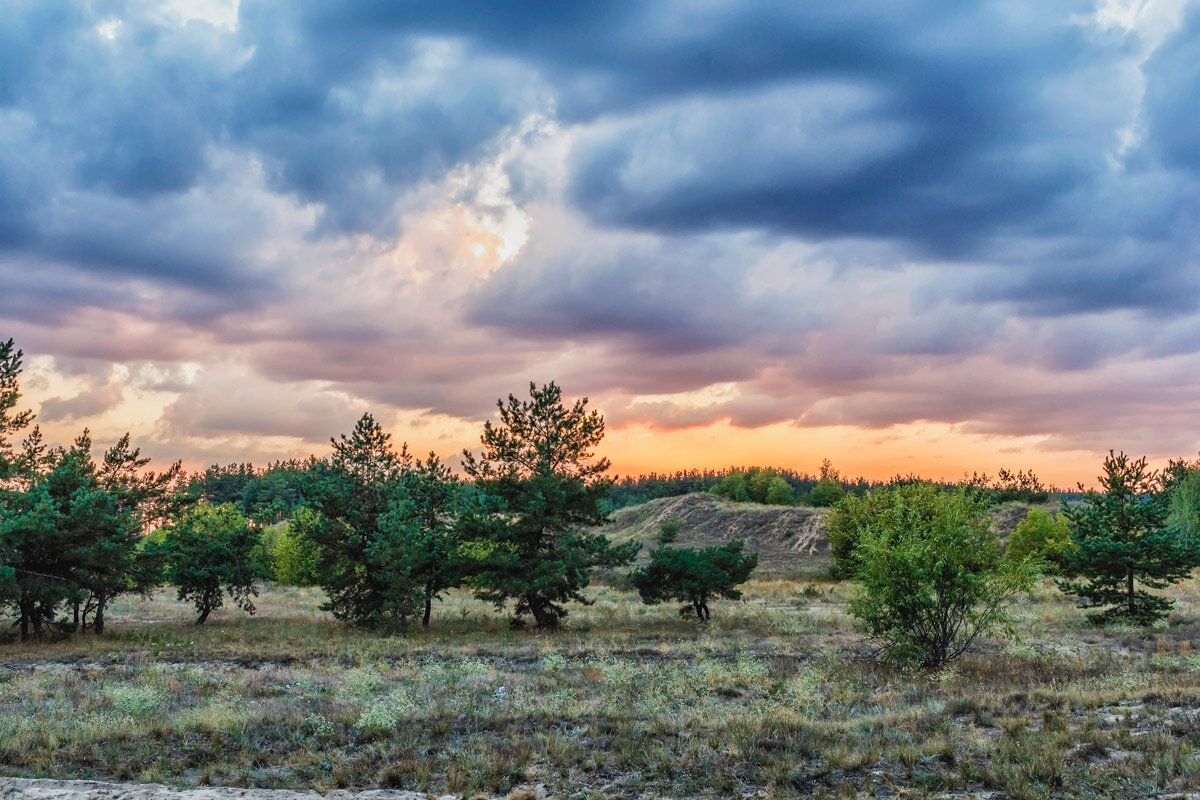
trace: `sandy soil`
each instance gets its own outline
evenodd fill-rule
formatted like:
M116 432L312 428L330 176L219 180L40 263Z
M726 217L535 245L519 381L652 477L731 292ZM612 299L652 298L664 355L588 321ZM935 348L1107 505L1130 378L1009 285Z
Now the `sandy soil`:
M125 784L82 781L6 778L0 776L0 800L235 800L239 798L252 798L256 800L319 800L323 796L313 792L298 792L277 790L212 787L181 790L158 784ZM336 791L324 796L325 800L428 800L434 796L405 791L372 790L357 793ZM455 795L445 795L438 800L459 800Z

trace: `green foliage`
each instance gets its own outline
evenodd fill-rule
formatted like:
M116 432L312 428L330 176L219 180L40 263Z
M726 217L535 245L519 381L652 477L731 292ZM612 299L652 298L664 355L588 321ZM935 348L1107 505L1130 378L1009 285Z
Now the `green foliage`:
M711 617L707 602L714 598L740 599L741 594L736 587L746 581L758 562L757 554L742 555L744 541L734 540L722 546L714 546L698 550L683 548L661 547L652 551L650 564L633 572L632 581L645 604L655 604L670 600L681 602L680 616L686 616L693 613L703 622Z
M827 507L832 506L842 499L845 494L842 484L838 481L831 478L821 478L809 494L809 503L814 506L821 507Z
M369 413L360 418L350 436L330 440L334 450L328 460L313 465L318 476L309 490L308 504L316 514L305 531L319 551L318 582L329 598L323 607L338 618L360 626L406 625L416 610L416 599L409 586L390 586L387 575L395 572L379 560L388 557L389 549L381 541L385 536L381 522L399 499L402 475L411 460L404 446L398 454L391 445L391 438Z
M315 545L317 579L330 598L326 608L342 619L367 627L404 627L423 610L422 624L428 628L433 600L463 581L465 560L460 553L459 509L462 489L447 467L431 452L425 461L412 461L404 445L398 453L391 446L390 437L368 413L359 421L352 435L333 441L334 453L328 461L315 466L322 474L311 490L312 514L298 513L292 530L296 533L297 556L307 563L305 548ZM296 565L308 571L308 563Z
M748 473L746 479L746 489L751 501L764 504L768 502L769 487L774 480L781 477L776 470L755 468Z
M588 412L586 397L569 407L563 404L561 389L552 382L540 388L530 383L530 400L523 402L510 394L507 402L498 401L500 424L485 423L481 439L484 451L480 457L464 450L464 470L495 505L489 508L485 503L465 519L468 538L487 539L492 545L486 557L477 563L472 580L478 596L501 607L509 600L516 600L514 624L521 625L524 615L531 614L538 628L555 628L566 613L563 603L572 600L587 602L582 594L595 567L617 567L631 562L641 544L634 542L613 546L603 534L585 530L605 520L601 505L610 485L601 477L610 465L607 459L594 459L593 450L603 438L604 420L596 411Z
M273 563L275 581L284 585L301 586L313 586L319 583L320 552L309 533L317 523L316 514L308 508L302 507L296 510L293 521L277 527L278 532L274 538Z
M972 489L979 493L983 499L992 504L998 504L1006 502L1043 503L1048 500L1051 490L1046 487L1032 470L1013 472L1002 467L994 479L986 473L974 473L961 484L964 488Z
M733 470L726 474L721 480L711 491L714 495L727 499L739 502L747 502L751 500L748 488L747 473L740 470Z
M457 515L461 499L460 483L432 451L424 461L418 460L401 478L401 496L381 522L382 536L376 557L383 566L386 579L394 591L415 592L423 606L422 626L429 628L432 602L447 590L461 584L468 563L460 556L461 531Z
M1065 509L1075 548L1066 562L1070 573L1079 579L1061 582L1059 587L1103 608L1088 617L1099 625L1120 620L1145 626L1167 615L1172 601L1138 587L1164 588L1189 576L1198 559L1195 545L1167 523L1170 509L1160 474L1148 469L1146 459L1130 459L1124 452L1114 455L1111 450L1098 477L1102 491L1086 490L1082 504Z
M765 502L771 505L783 505L788 506L795 505L796 500L794 491L791 485L785 478L780 475L775 475L770 481L767 486Z
M1075 549L1066 516L1062 514L1054 515L1040 508L1031 508L1024 519L1019 522L1007 541L1006 557L1020 561L1030 557L1043 561L1047 573L1060 575L1065 574L1071 552Z
M683 521L675 516L672 515L663 517L660 522L657 540L660 544L666 545L675 541L682 529L683 525Z
M244 515L264 526L281 523L292 517L303 504L307 493L318 474L312 467L312 460L293 460L273 462L264 468L256 468L252 463L234 463L223 466L214 465L189 479L189 491L206 502L215 505L230 503L237 505Z
M14 341L10 339L0 343L0 482L9 479L17 469L14 463L14 451L9 437L25 428L32 422L33 414L30 410L14 411L20 399L19 378L22 368L23 352L15 348Z
M176 587L179 600L192 601L198 613L197 625L203 624L213 610L222 607L226 594L237 607L250 614L255 613L253 598L257 596L257 581L260 577L252 560L252 551L256 543L256 538L246 519L233 503L216 506L202 504L192 509L168 529L163 545L169 581Z
M855 577L861 564L857 551L861 530L874 520L884 501L888 498L887 490L877 490L863 496L848 494L835 504L829 514L825 516L824 523L829 543L831 560L830 573L832 577L844 579Z
M850 605L864 632L890 661L936 668L959 657L981 634L1013 634L1006 612L1007 603L1016 593L1030 589L1038 572L1034 559L1019 561L1003 558L998 538L988 529L983 502L963 490L946 491L930 484L912 484L874 492L861 526L855 553L859 563L857 574L860 586Z
M89 628L99 635L104 632L106 606L116 595L145 592L160 581L159 560L139 547L143 529L175 514L185 501L178 494L181 472L179 463L161 474L144 470L149 460L141 457L126 434L96 462L91 456L92 442L87 430L67 450L46 448L36 427L23 444L22 454L9 462L9 480L0 493L0 554L5 566L0 572L0 603L15 610L22 638L41 636L49 623L72 630ZM71 620L59 622L59 612L66 605L75 611Z
M763 504L790 505L795 504L795 490L788 478L777 470L770 468L753 467L747 470L736 469L728 471L710 491L720 497L739 502L754 502Z
M1169 500L1167 525L1179 538L1182 546L1191 550L1200 549L1200 467L1185 470L1172 485L1169 491Z

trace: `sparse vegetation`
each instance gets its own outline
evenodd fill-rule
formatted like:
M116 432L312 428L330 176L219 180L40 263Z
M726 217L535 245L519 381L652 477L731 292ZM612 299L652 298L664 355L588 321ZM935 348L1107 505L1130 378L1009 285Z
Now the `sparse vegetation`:
M126 597L113 602L111 634L48 644L8 644L0 671L0 763L5 774L314 790L406 788L433 794L504 796L521 786L543 787L549 796L718 798L743 793L785 798L892 795L1140 798L1200 790L1198 747L1200 588L1190 579L1165 591L1179 603L1171 625L1162 631L1091 627L1067 599L1045 583L1012 611L1025 636L1018 646L989 641L945 671L901 672L862 660L847 605L850 584L804 581L750 579L743 595L702 627L678 618L673 608L643 605L636 594L595 585L585 590L593 605L577 609L553 638L509 631L506 618L462 590L449 593L431 630L393 639L343 625L321 610L319 589L267 588L253 619L219 608L204 628L192 627L191 609L165 590L146 600Z
M0 771L10 774L295 788L408 788L429 792L606 797L844 796L870 794L1135 797L1200 789L1198 589L1191 576L1200 517L1199 465L1177 460L1158 476L1141 461L1109 454L1101 487L1056 519L1035 508L1001 544L1028 500L1044 501L1048 492L1030 472L977 476L954 489L899 476L883 486L843 481L827 460L818 479L758 468L623 483L630 492L692 478L702 494L620 512L632 523L611 541L599 527L612 503L604 459L593 456L605 426L584 399L566 406L555 383L499 404L500 424L484 426L482 455L463 456L471 484L460 483L435 455L414 463L367 413L327 458L255 468L237 464L185 482L178 466L151 473L127 435L96 461L86 432L69 448L49 447L33 427L17 449L9 438L33 422L17 408L21 352L0 342L0 603L17 617L0 672ZM1060 567L1073 590L1104 607L1094 627L1034 574L1042 563ZM221 607L226 594L250 611L257 571L279 578L258 597L262 618L247 619ZM857 583L827 582L821 519L826 519L834 572ZM659 545L633 574L616 571L656 537ZM681 621L655 606L674 599L705 625ZM824 492L833 511L785 507ZM511 631L514 612L555 636ZM856 625L893 663L869 660ZM79 634L103 631L107 608L119 625L104 638ZM710 620L709 601L741 598ZM209 625L191 627L187 599ZM426 629L413 632L405 623L419 614ZM177 591L155 589L166 575Z

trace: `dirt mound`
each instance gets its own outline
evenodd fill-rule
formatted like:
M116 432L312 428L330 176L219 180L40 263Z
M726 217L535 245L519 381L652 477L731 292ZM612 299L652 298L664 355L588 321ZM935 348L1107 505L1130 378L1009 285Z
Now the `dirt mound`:
M760 571L776 572L819 569L825 566L828 544L822 522L826 509L773 506L731 502L706 493L696 493L661 499L616 511L602 531L615 542L636 539L648 545L656 543L662 521L673 517L680 521L681 527L675 543L681 546L698 547L722 544L735 539L745 539L747 551L760 553ZM642 550L641 559L648 558L647 550Z

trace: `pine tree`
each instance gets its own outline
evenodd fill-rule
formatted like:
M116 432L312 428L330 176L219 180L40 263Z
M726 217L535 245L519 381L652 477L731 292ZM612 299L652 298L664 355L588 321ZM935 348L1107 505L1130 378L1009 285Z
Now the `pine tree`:
M1111 450L1104 462L1104 474L1098 477L1102 491L1086 490L1083 503L1065 510L1075 549L1068 555L1067 568L1077 579L1061 582L1060 587L1101 606L1104 610L1089 616L1097 625L1122 620L1146 626L1167 614L1172 601L1138 587L1164 588L1189 576L1196 563L1196 551L1174 530L1167 526L1169 507L1160 474L1148 469L1146 458L1132 460L1124 452L1114 455Z
M196 625L203 625L213 610L221 608L227 595L238 608L252 615L256 613L253 598L257 596L257 582L261 576L256 571L250 554L257 540L246 519L232 503L219 506L198 505L168 529L164 544L168 578L177 589L178 600L192 601L198 613Z
M461 487L448 468L432 451L424 461L418 460L403 475L398 499L381 522L382 545L376 554L380 567L390 573L388 580L392 591L418 592L423 606L422 627L429 628L433 600L438 599L444 591L459 585L463 576L463 560L459 553L460 535L457 516ZM395 598L392 602L403 602L403 598Z
M680 616L686 616L694 612L699 621L707 621L711 616L708 604L712 598L740 599L741 593L736 587L746 581L758 562L757 554L743 555L744 541L734 540L724 545L699 549L661 547L651 551L649 564L633 573L632 580L643 601L648 604L655 604L669 600L681 601Z
M411 462L406 446L395 452L390 437L369 412L359 419L351 435L330 440L334 451L327 461L313 465L319 476L309 490L308 504L319 515L307 532L319 549L319 582L329 598L323 607L338 618L367 628L388 624L404 625L415 612L417 596L394 568L388 569L383 561L391 557L393 548L384 540L383 519L398 501L402 477Z
M16 467L10 437L27 427L34 418L30 410L14 411L20 398L19 377L22 370L23 352L15 348L14 341L10 339L0 343L0 484L12 477Z
M522 401L511 395L498 403L500 425L486 422L481 437L483 452L479 458L464 450L464 469L484 493L497 500L500 508L471 517L475 538L486 540L485 554L473 579L478 596L501 607L509 600L516 600L514 626L522 625L524 615L530 614L539 629L555 628L567 612L562 603L572 600L587 603L582 593L594 568L629 564L641 546L636 542L613 546L603 534L585 530L605 520L601 505L611 483L602 478L609 465L607 458L594 459L593 450L604 437L604 420L597 411L588 411L586 397L569 406L563 404L561 389L552 382L540 388L530 383L530 400Z

